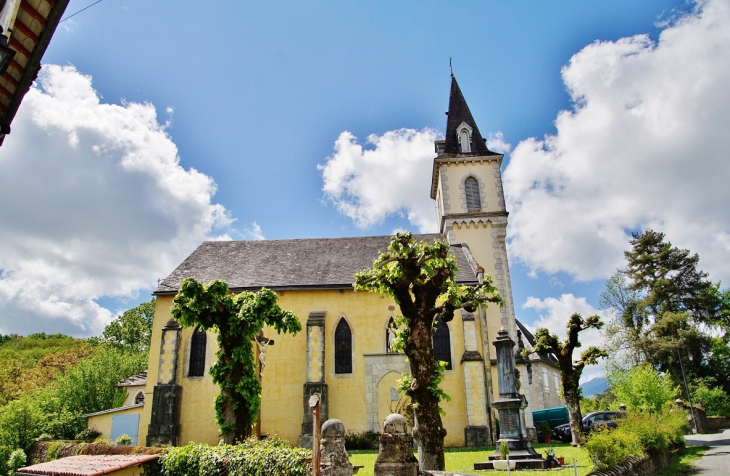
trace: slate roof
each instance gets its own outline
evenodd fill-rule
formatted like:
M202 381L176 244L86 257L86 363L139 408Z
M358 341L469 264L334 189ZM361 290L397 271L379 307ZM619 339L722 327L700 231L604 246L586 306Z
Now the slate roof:
M137 386L146 385L147 374L147 370L146 370L138 374L130 377L121 382L118 383L114 386L118 387Z
M480 133L462 93L454 76L452 74L451 79L451 89L450 94L447 124L445 138L444 154L461 154L456 131L459 125L464 122L472 128L472 137L471 152L467 155L484 156L491 156L500 155L488 149L484 140Z
M517 325L522 334L527 341L526 343L526 347L529 346L529 348L534 349L535 343L536 342L534 336L519 320L515 319ZM542 361L549 364L556 366L558 365L558 361L556 357L551 353L534 353L536 354L531 354L530 358L537 358Z
M136 466L146 462L158 459L160 455L135 454L137 455L83 455L73 456L34 465L19 469L17 473L19 476L24 474L33 475L64 476L100 476L104 474L109 474L131 466Z
M369 236L365 237L246 241L208 241L203 243L154 290L155 295L175 294L185 277L193 277L205 283L218 279L225 281L232 291L255 290L265 287L272 289L335 289L352 288L353 276L357 272L371 267L380 252L387 250L391 236ZM456 257L459 270L455 281L461 284L476 285L476 262L466 244L451 244L451 251ZM446 240L442 234L415 234L415 240L432 242L436 239Z

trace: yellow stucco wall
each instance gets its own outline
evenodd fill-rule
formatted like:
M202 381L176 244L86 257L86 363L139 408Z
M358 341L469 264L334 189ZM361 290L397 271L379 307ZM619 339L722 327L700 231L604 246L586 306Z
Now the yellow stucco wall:
M88 417L87 427L96 429L97 431L102 432L100 438L111 439L112 417L118 415L126 415L141 414L146 407L138 407L112 412L106 413L99 415ZM138 434L142 434L142 424L141 426L142 417L140 417L140 427L138 430ZM138 436L138 445L142 445L143 441ZM145 428L145 435L146 433L146 426Z
M127 393L126 399L122 406L129 406L135 404L135 399L139 392L145 390L145 385L136 385L134 386L127 386L123 387Z
M306 322L311 311L326 311L324 338L325 342L324 367L329 399L329 417L341 419L347 430L362 431L367 430L364 354L385 354L385 331L389 317L399 311L389 309L395 303L374 294L349 290L278 291L281 307L293 311L301 321L303 329L297 336L279 335L272 329L264 329L264 336L275 339L275 344L267 347L261 411L261 433L281 435L293 444L297 442L303 419L303 387L307 373L306 350ZM181 432L180 443L185 444L191 441L217 444L219 437L212 403L219 390L207 373L205 377L186 377L186 363L192 328L182 330L181 346L178 353L177 382L182 385ZM464 428L467 424L464 375L460 361L464 351L461 319L458 312L453 321L448 324L451 336L453 370L448 370L442 387L452 398L452 402L443 402L442 406L446 413L443 419L448 433L445 442L446 446L460 446L464 444ZM152 336L146 393L146 404L140 420L140 441L145 442L149 422L154 386L157 381L158 363L162 328L171 317L172 296L160 296L157 300ZM351 327L353 348L353 370L351 374L334 374L334 333L339 320L344 317ZM378 417L381 423L390 402L390 389L399 375L391 372L378 386ZM215 335L209 332L206 370L214 360Z

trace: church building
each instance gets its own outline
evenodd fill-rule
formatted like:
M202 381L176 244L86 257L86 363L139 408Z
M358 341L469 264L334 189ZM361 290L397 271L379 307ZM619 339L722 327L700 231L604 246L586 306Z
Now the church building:
M384 418L403 404L395 383L409 367L404 354L394 352L391 345L395 318L400 310L392 299L353 290L353 274L372 266L373 260L390 244L388 235L344 238L204 242L154 290L157 297L143 406L139 406L138 441L149 446L195 442L217 444L220 438L212 402L219 391L208 372L216 356L216 335L196 328L181 328L169 310L184 278L193 277L207 284L216 278L225 281L233 293L266 287L278 293L280 307L293 312L301 320L303 331L295 336L278 334L266 328L256 342L263 390L261 409L255 431L260 435L280 435L292 444L311 445L312 417L307 402L312 393L320 393L323 405L322 421L337 417L348 431L380 431ZM443 388L452 399L442 404L447 446L483 446L494 442L497 415L491 404L497 397L495 349L492 342L503 327L520 347L530 335L515 319L506 246L508 214L505 204L501 174L502 154L491 151L482 137L456 81L452 75L445 140L436 141L432 172L431 197L434 201L439 233L416 235L417 240L447 239L460 269L456 279L458 284L477 285L483 272L491 275L507 305L481 308L475 312L457 311L452 322L436 322L433 340L437 358L448 363ZM531 415L535 402L542 408L562 405L553 375L558 372L555 361L545 356L519 360L521 388L529 403L524 415L528 426L534 431Z

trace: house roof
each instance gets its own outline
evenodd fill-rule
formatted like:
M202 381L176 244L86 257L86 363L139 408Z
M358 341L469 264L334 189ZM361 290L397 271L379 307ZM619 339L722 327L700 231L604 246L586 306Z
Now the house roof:
M139 386L146 385L147 374L147 370L146 370L138 374L130 377L123 381L116 384L115 386L118 387Z
M16 0L8 29L5 33L8 38L8 46L16 53L6 72L0 78L0 125L10 125L25 95L35 80L41 67L41 60L70 0ZM4 0L0 0L0 8L12 8L14 3ZM0 146L5 138L0 137Z
M160 295L177 293L184 278L193 277L205 283L217 279L225 281L232 291L255 290L265 287L272 289L352 289L354 274L372 266L379 253L386 250L390 242L391 236L369 236L364 237L245 241L209 241L203 243L165 279L160 282L153 294ZM476 262L466 244L451 244L451 251L456 257L459 270L455 280L460 284L476 285ZM436 239L445 240L445 236L438 234L420 234L413 237L417 240L431 243Z
M517 325L519 330L527 341L526 346L530 346L528 347L533 350L536 342L534 336L519 320L515 319ZM558 361L556 357L551 353L534 353L530 355L530 360L540 360L546 363L553 365L558 365Z
M472 137L471 152L467 155L482 156L494 156L501 155L489 150L484 139L481 135L457 82L453 74L451 77L451 89L450 94L447 124L445 138L444 154L461 154L457 134L458 127L463 123L465 123L472 128Z
M86 414L81 415L81 417L86 418L104 414L114 413L132 409L142 407L144 406L144 403L138 403L140 404L135 404L127 406L114 408Z
M77 476L98 476L111 473L128 467L142 464L159 458L159 455L153 455L139 454L137 455L83 455L73 456L34 465L19 469L17 475Z

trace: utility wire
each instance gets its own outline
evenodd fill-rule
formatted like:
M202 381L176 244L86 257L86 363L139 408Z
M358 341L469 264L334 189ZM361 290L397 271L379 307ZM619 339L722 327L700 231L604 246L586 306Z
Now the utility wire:
M59 23L63 22L84 11L99 3L100 3L104 0L99 0L78 11L74 13L59 21Z

